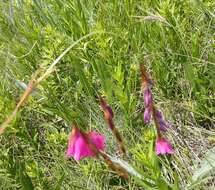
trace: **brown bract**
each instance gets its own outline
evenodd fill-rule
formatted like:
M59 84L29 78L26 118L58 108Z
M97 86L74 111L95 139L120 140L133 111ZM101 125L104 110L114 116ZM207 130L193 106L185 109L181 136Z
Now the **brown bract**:
M114 123L113 119L114 115L113 111L112 110L112 109L102 97L99 97L100 104L102 109L104 113L104 116L105 120L107 123L112 132L115 137L119 147L120 152L124 155L126 155L126 150L124 145L123 140L119 132L115 126Z

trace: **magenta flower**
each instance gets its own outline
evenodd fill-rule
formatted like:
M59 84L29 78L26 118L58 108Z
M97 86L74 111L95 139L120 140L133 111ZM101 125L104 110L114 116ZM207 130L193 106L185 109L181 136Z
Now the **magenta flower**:
M146 87L145 91L144 89L144 98L145 106L147 107L151 105L153 101L152 94L152 93L149 87Z
M158 138L156 142L156 153L157 155L164 154L173 154L174 152L174 150L172 146L166 139L162 138Z
M158 110L156 110L156 116L160 126L160 130L165 132L167 129L171 127L171 124L167 122L164 120L162 112Z
M144 121L145 123L149 123L151 121L152 109L151 107L146 107L144 113Z
M74 127L70 136L69 139L67 152L67 156L71 156L75 158L74 159L78 161L83 158L86 157L95 157L95 153L90 146L90 145L86 140L84 137L83 132L79 131L78 128ZM95 132L91 132L84 134L87 135L92 144L99 150L104 150L105 148L105 137L102 135Z

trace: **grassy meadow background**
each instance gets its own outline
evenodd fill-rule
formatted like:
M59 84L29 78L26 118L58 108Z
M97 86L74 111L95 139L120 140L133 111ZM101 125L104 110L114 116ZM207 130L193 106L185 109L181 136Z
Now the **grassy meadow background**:
M143 1L133 0L112 0L108 1L86 0L1 0L0 5L0 124L4 121L11 113L34 73L38 70L44 73L53 61L73 43L74 47L55 65L55 70L39 84L0 139L0 189L49 190L71 189L108 190L128 189L132 190L147 189L158 189L162 190L175 189L215 189L215 180L212 169L208 166L199 170L203 164L205 157L215 144L215 1L189 0L147 0ZM65 154L72 121L76 121L81 128L86 131L93 130L106 135L107 152L112 156L118 156L115 140L105 122L97 97L99 95L104 95L115 113L114 121L124 140L129 154L125 160L137 170L146 180L141 180L132 175L130 180L126 181L120 177L99 159L85 158L78 163L72 158L67 158ZM173 126L167 133L168 138L175 148L175 154L169 156L157 157L154 152L154 141L155 137L153 125L145 125L143 121L144 104L142 95L139 66L141 63L145 65L155 82L153 93L156 104L163 112L167 120L171 122ZM215 162L215 155L210 159Z

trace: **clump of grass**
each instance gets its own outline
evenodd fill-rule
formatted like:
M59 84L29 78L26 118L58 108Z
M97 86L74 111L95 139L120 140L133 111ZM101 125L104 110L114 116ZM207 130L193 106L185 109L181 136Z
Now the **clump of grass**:
M94 1L24 1L3 1L0 6L0 123L4 121L12 111L19 100L20 95L24 92L23 88L31 79L32 74L39 70L48 77L41 80L28 100L16 115L4 134L0 136L1 145L0 180L0 186L4 189L12 189L21 187L25 189L86 189L135 189L146 188L141 180L136 179L126 182L111 171L101 161L84 160L77 164L71 159L65 159L66 143L70 128L70 122L74 120L86 129L100 129L109 142L107 148L111 155L116 155L113 137L110 131L105 130L106 126L96 98L99 94L105 96L112 107L115 114L115 125L124 138L125 143L130 155L128 162L149 181L156 181L156 186L150 188L164 189L168 187L186 189L192 186L191 177L196 166L203 156L205 151L214 146L214 76L215 59L214 54L214 2L189 1L151 1L127 1L123 2L117 1L100 2ZM162 159L155 157L153 144L155 136L151 126L145 126L142 116L143 104L141 93L141 85L139 73L139 63L143 61L145 65L150 72L156 84L154 88L154 98L165 115L174 124L167 137L174 143L176 151L173 157ZM50 65L72 44L79 42L72 49L64 54L56 66L46 72ZM205 189L213 186L213 179L208 183L199 181L195 189Z

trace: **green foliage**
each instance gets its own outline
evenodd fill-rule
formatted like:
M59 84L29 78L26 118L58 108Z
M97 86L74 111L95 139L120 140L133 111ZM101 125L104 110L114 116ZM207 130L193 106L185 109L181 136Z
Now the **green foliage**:
M71 44L76 44L57 64L54 72L39 85L17 116L4 135L0 137L0 189L87 189L156 189L184 189L190 186L193 166L199 154L199 150L187 145L194 138L196 145L206 142L205 149L213 142L214 134L213 130L215 118L214 109L215 105L214 96L215 87L214 24L214 11L215 5L213 1L172 1L168 0L160 1L153 0L147 1L128 0L124 1L68 0L13 0L0 2L0 123L10 114L23 91L21 84L27 84L34 72L39 69L44 72ZM126 161L143 179L132 174L132 180L127 182L119 177L104 164L98 160L86 159L79 163L65 157L67 142L71 121L75 120L83 130L93 129L106 135L108 152L111 156L116 157L115 142L104 121L97 98L98 95L104 95L113 108L115 115L115 122L125 141L130 154ZM176 147L176 153L171 157L157 157L154 152L154 133L151 126L147 126L143 123L142 110L144 106L141 94L139 68L139 63L144 63L155 81L154 97L158 107L162 108L166 116L174 124L168 135ZM198 183L197 190L212 184ZM82 38L89 34L93 35Z
M215 155L215 148L213 148L209 150L208 151L205 157L205 158L202 159L200 164L199 168L197 168L194 172L193 177L192 175L193 184L198 183L206 177L210 177L210 175L213 175L214 171L215 163L214 165Z

